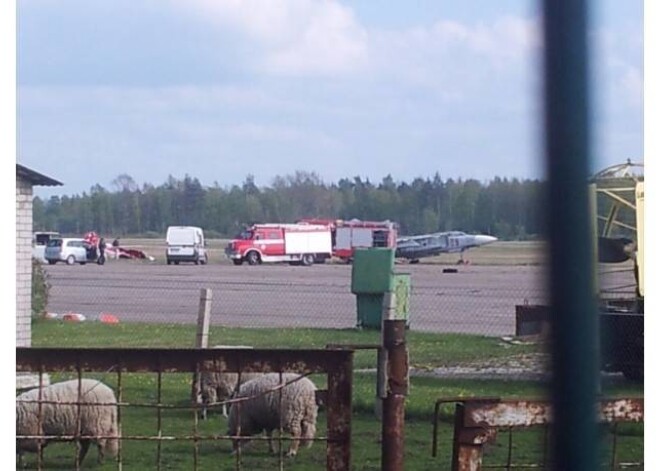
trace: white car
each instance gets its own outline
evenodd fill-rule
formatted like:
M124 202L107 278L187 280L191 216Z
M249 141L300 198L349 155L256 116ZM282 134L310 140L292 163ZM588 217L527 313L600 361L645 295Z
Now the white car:
M70 265L77 263L84 264L89 262L87 246L82 238L54 238L49 241L45 249L45 258L50 265L54 264L60 261L64 262Z

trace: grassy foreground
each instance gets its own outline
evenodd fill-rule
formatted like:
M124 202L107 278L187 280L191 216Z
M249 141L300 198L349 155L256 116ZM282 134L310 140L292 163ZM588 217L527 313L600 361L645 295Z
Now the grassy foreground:
M406 470L450 469L452 430L450 425L453 408L449 405L444 408L439 441L439 457L431 458L432 415L435 401L442 397L463 397L486 396L542 398L546 395L543 385L537 382L468 380L411 377L410 391L406 403L405 447ZM107 325L94 323L74 324L39 320L33 327L33 346L107 346L184 347L194 345L195 327L153 324ZM474 336L430 334L408 332L411 364L418 366L437 366L455 364L481 357L505 356L528 352L537 347L526 345L503 345L500 339ZM210 344L236 344L269 347L323 347L328 343L378 343L378 333L350 330L276 329L242 329L212 328ZM380 441L381 424L373 415L375 374L357 372L354 376L352 430L352 461L354 470L380 470ZM229 454L231 446L227 440L199 440L198 445L198 467L203 470L236 470L236 459ZM157 435L157 409L145 407L126 407L121 410L123 435ZM532 429L513 433L513 463L542 463L543 430ZM161 443L161 470L192 470L194 463L194 445L192 441L170 440ZM157 469L157 441L126 441L122 445L124 469ZM123 376L124 400L131 403L155 403L157 390L156 374L131 374ZM643 455L643 425L619 426L617 436L618 457L620 461L639 461ZM178 436L193 434L195 415L188 409L164 409L161 416L163 435ZM183 374L170 374L163 377L163 404L187 405L190 392L190 376ZM310 450L303 449L295 459L284 459L284 470L317 470L325 467L325 445L319 441ZM279 469L278 457L269 456L265 442L255 441L243 454L241 468L249 470ZM75 447L70 444L53 444L43 453L48 469L71 469ZM506 462L508 435L502 431L496 443L488 446L484 464L502 464ZM215 411L208 420L200 423L198 430L201 436L224 434L227 420ZM620 382L605 385L604 396L638 396L643 394L642 386ZM117 463L109 462L99 466L95 462L96 452L92 449L86 459L84 469L117 470ZM356 352L356 368L372 367L375 361L374 352ZM612 441L611 428L603 428L604 462L608 460L605 447ZM325 436L326 412L320 411L317 436ZM88 375L102 380L116 388L116 376L109 374ZM312 378L319 387L325 387L325 379L321 376ZM36 462L34 455L28 455L27 463L33 466ZM72 376L53 375L53 380L66 379Z
M131 347L160 348L173 347L186 348L195 346L196 325L131 323L110 325L97 322L71 323L48 320L37 320L33 326L33 346L50 347L67 346L90 347ZM419 368L436 367L460 364L482 358L504 358L538 351L539 347L535 345L513 345L494 337L459 334L438 334L410 331L406 335L412 365ZM378 331L361 331L356 329L262 328L230 328L211 326L209 334L209 346L222 345L247 345L260 348L325 348L327 344L380 344L380 335ZM354 362L355 368L370 368L376 366L375 350L355 352Z

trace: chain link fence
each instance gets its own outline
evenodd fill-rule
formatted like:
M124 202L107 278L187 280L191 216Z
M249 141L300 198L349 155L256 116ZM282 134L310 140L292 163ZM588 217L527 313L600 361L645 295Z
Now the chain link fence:
M213 295L210 317L211 332L219 327L280 329L299 328L351 330L358 324L356 298L351 292L351 266L343 263L328 263L307 267L272 264L235 266L221 257L218 250L212 255L210 264L203 266L189 264L167 265L157 257L155 261L110 259L102 266L92 264L68 266L63 264L45 265L50 290L46 309L49 316L61 319L72 314L81 315L88 323L110 317L123 324L150 324L185 328L197 324L201 288L212 289ZM470 252L475 254L473 264L454 266L450 254L439 258L448 264L438 264L438 259L418 264L397 263L394 271L411 275L410 331L431 334L464 334L512 340L517 334L544 333L543 322L533 324L531 330L523 325L524 321L517 313L521 306L543 306L547 304L545 270L540 247L522 258L508 247L508 251L494 247L495 253L486 248ZM635 298L635 281L632 263L615 266L601 264L598 279L606 299ZM189 337L173 338L177 347L192 347ZM473 355L477 360L483 354L477 350ZM141 339L137 338L130 345L138 345ZM150 253L159 253L154 246Z

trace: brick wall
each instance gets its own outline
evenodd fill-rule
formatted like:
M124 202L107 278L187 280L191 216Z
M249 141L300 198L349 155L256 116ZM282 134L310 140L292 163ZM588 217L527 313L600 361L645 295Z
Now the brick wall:
M33 190L31 184L22 179L18 178L16 184L16 304L16 346L31 347L31 276L32 232L32 202Z

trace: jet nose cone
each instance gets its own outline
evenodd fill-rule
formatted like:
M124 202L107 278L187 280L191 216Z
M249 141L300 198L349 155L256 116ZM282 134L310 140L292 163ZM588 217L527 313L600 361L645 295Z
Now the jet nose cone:
M475 241L476 245L483 245L488 244L494 242L498 240L496 237L487 235L476 235L475 237Z

